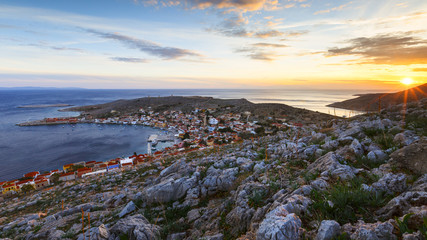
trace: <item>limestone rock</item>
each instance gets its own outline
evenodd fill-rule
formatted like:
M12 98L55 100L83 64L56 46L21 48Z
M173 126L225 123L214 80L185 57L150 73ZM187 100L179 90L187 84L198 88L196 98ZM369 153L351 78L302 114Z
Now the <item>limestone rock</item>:
M333 220L323 220L318 230L315 240L331 240L340 235L340 231L341 227L340 227L339 223Z
M267 214L265 219L263 220L258 229L256 239L259 240L285 240L299 239L300 235L301 221L297 215L292 213L290 215L284 206L279 206Z
M195 176L191 177L185 177L177 179L169 178L155 185L150 187L143 190L142 194L142 198L148 203L166 203L171 201L175 201L185 196L188 190L196 185L197 181L196 177Z
M355 176L355 170L351 167L350 166L341 164L338 160L338 156L332 152L330 152L325 155L319 158L307 167L307 170L311 173L321 172L323 174L324 171L327 175L329 175L343 179L347 179L352 178Z
M386 161L388 159L388 155L381 150L371 150L367 155L368 160L369 160L373 162L381 162L379 163Z
M408 210L412 207L416 206L427 205L427 192L413 192L409 191L409 192L402 193L402 194L394 198L387 203L387 205L380 209L376 212L380 217L387 219L392 218L392 216L401 216Z
M354 225L347 224L342 227L343 231L344 231L350 234L350 238L356 240L396 240L397 238L393 233L394 228L393 224L395 220L391 220L384 222L370 223L366 223L360 220Z
M155 225L150 224L142 215L138 214L136 215L127 217L119 220L110 230L111 233L110 238L114 239L122 234L128 235L130 239L144 240L148 240L159 239L159 227Z
M233 186L236 179L236 175L237 175L239 171L237 167L235 168L231 168L222 170L214 168L215 167L210 167L207 172L207 176L204 179L202 185L208 190L208 194L210 195L214 194L219 191L230 191Z
M135 211L136 207L136 206L133 201L130 201L122 210L119 214L120 219L121 218L130 213L134 211Z
M414 142L409 145L394 152L390 157L389 163L393 166L399 168L403 168L417 174L423 174L427 173L427 139L421 139Z
M389 194L399 193L404 192L407 188L407 178L405 174L400 173L398 174L388 173L376 182L372 184L373 189L377 190L378 191L384 191L388 193Z

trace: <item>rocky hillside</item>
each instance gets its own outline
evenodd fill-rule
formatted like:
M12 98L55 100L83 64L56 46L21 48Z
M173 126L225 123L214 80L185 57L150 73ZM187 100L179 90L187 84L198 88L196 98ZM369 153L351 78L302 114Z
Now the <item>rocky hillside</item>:
M148 107L155 112L172 111L181 111L188 113L192 111L196 108L205 109L211 108L217 111L213 114L236 113L242 113L246 111L250 112L251 116L276 117L282 118L285 117L289 120L297 120L303 123L310 123L320 121L326 121L334 118L327 114L312 111L293 107L284 104L266 103L255 104L245 99L220 99L209 97L200 97L196 96L192 97L172 96L168 97L149 97L127 100L120 100L104 104L68 108L61 111L78 111L85 115L91 115L98 118L111 116L112 110L118 115L123 115L136 113L141 108L148 110Z
M398 105L404 103L405 101L409 103L418 101L424 98L427 98L427 84L424 84L407 90L394 93L386 93L364 94L359 96L359 97L335 103L329 105L327 106L352 110L365 111L378 111L380 104L381 108L385 108Z
M276 239L382 239L427 239L427 100L418 103L409 105L407 113L402 113L398 107L384 111L379 115L366 115L351 119L338 119L299 128L291 128L275 135L247 141L241 143L164 159L158 162L148 162L140 168L96 178L58 184L44 191L2 199L0 210L0 236L4 238L23 239L189 239L255 239L259 240Z

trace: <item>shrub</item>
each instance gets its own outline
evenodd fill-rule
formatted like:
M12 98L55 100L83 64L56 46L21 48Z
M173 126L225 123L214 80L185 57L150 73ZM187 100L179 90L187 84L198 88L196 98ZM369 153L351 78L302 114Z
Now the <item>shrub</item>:
M356 157L355 161L351 164L353 167L360 168L364 168L370 170L374 168L377 168L385 162L381 161L372 161L367 158L368 157L361 155L363 156L356 156Z
M265 199L267 195L268 194L264 191L258 190L254 190L250 196L249 196L248 200L249 206L253 207L256 209L264 205Z
M414 130L425 136L427 136L427 118L425 117L414 114L411 114L407 116L406 115L405 124L406 122L405 127L408 129Z
M366 136L370 137L371 138L380 134L383 133L383 130L379 128L363 128L362 130Z
M36 233L41 229L41 225L38 225L34 227L33 232Z
M396 216L395 218L396 224L397 222L397 227L399 231L399 236L401 236L405 233L412 233L413 231L409 228L408 224L409 218L413 215L414 215L413 213L409 213L409 214L404 215L402 221L400 221Z
M369 222L374 220L373 211L374 210L385 205L392 196L386 196L385 193L371 192L361 189L361 185L364 181L363 179L356 177L347 184L343 182L340 182L334 185L331 189L324 191L312 190L311 197L314 203L310 206L310 210L315 218L320 221L326 219L334 219L341 224L344 224L349 222L353 223L362 217L365 221Z

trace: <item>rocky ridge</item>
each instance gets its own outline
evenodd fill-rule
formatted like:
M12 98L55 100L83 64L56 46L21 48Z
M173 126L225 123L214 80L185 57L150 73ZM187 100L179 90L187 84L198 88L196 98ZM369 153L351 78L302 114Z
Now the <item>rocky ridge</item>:
M206 239L214 240L227 239L405 239L425 239L427 234L427 140L424 122L427 118L427 100L408 106L403 114L398 107L385 110L380 114L359 116L352 119L338 119L302 127L290 128L277 134L219 148L190 153L179 157L170 157L157 162L148 162L137 169L80 181L62 183L44 191L5 199L0 202L0 237L15 239Z

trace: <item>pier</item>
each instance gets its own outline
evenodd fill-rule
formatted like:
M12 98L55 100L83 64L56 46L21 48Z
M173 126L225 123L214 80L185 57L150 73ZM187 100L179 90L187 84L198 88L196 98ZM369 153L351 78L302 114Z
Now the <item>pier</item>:
M152 134L154 135L150 135L148 139L148 142L160 142L175 141L175 139L174 135L170 134L162 135Z

